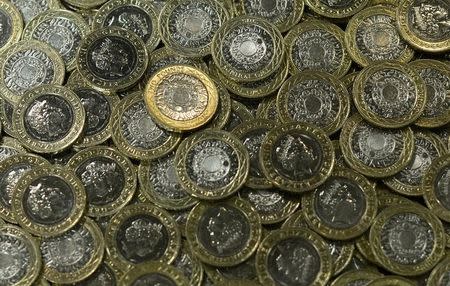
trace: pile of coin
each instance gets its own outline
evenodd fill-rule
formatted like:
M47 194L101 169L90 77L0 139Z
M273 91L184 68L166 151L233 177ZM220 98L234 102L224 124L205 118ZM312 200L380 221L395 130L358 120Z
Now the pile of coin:
M450 1L444 0L60 0L0 0L0 115L2 131L0 146L0 285L58 285L125 286L154 285L181 286L231 285L430 286L450 285Z

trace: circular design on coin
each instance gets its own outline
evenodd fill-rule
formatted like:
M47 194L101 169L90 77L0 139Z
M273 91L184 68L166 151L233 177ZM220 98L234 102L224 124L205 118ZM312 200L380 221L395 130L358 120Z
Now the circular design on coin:
M413 286L417 285L416 283L412 281L399 276L385 276L376 279L366 285L369 286Z
M109 27L96 30L86 36L79 49L77 60L77 68L83 78L95 87L106 90L123 90L135 84L142 76L146 69L148 61L148 54L144 43L139 36L132 32L118 27Z
M79 46L90 30L89 26L83 18L77 13L66 10L49 10L41 14L40 14L31 20L26 27L23 33L23 40L27 40L34 39L46 43L55 49L63 59L67 70L69 71L75 69L76 64L75 62Z
M337 26L333 24L316 20L310 20L301 23L296 26L286 35L285 40L290 73L294 74L305 71L321 71L331 73L337 77L341 77L345 75L349 69L351 64L351 59L344 45L344 32Z
M447 257L439 263L433 270L430 274L428 279L427 282L427 286L440 285L444 285L450 281L450 257Z
M450 29L448 25L450 19L450 15L448 12L450 9L450 4L445 0L429 0L425 1L421 0L403 0L399 2L397 9L397 18L399 30L403 38L413 46L418 49L428 52L442 52L450 50Z
M284 58L284 45L282 35L274 25L264 19L248 16L239 16L223 24L214 37L212 44L212 57L217 67L224 75L232 80L242 82L253 81L265 78L278 69L282 63Z
M150 204L134 204L125 207L118 212L111 220L106 229L105 236L106 246L111 260L116 268L123 272L135 265L151 261L160 261L168 264L174 261L180 249L180 233L176 222L169 213L162 209Z
M123 276L120 280L119 285L123 285L144 286L148 285L181 286L186 286L190 285L188 279L184 276L182 272L175 267L162 262L148 262L134 267Z
M218 129L222 129L227 123L230 117L232 105L230 95L228 91L221 82L215 80L214 82L218 91L218 104L217 109L211 120L203 127L205 128Z
M229 200L216 203L201 202L193 208L188 217L186 224L186 237L192 250L201 261L210 265L222 267L236 265L241 263L248 259L256 250L261 237L261 221L259 215L253 208L250 203L235 197Z
M0 255L2 258L2 263L0 266L0 284L5 285L31 285L37 278L40 273L42 263L41 256L38 246L34 238L29 234L17 226L0 224Z
M148 113L142 94L139 91L138 93L128 96L120 101L113 110L111 122L112 135L112 139L119 150L130 158L141 160L149 160L161 157L173 150L177 146L181 139L180 134L168 131L161 128L156 124Z
M260 159L263 171L266 177L271 180L273 185L281 189L295 193L300 193L311 190L319 186L330 176L334 163L334 150L331 141L328 137L321 129L302 123L288 123L279 126L273 129L268 133L261 146L260 153Z
M211 53L211 45L214 35L218 30L230 17L228 12L220 2L208 0L175 0L167 3L162 10L159 19L159 27L162 40L166 47L182 55L190 57L201 57Z
M24 24L28 24L34 17L50 9L59 9L61 5L58 0L11 0L12 4L21 12Z
M22 41L12 45L2 52L2 57L0 57L0 92L3 98L11 103L16 104L23 96L26 92L34 88L43 84L62 84L65 76L65 69L64 62L58 52L45 43L33 40Z
M332 282L330 286L351 286L366 285L372 281L379 278L383 277L384 276L380 273L368 270L362 269L360 270L354 270L348 271L344 273L338 277Z
M193 196L205 200L218 200L232 195L244 184L248 176L250 165L250 161L248 151L240 140L233 135L225 131L208 129L196 133L188 137L181 143L176 152L175 161L175 166L178 177L183 188Z
M105 27L120 27L132 32L133 32L141 38L145 44L148 52L152 51L159 44L158 19L158 11L149 1L139 0L112 0L101 6L94 17L93 24L94 29L97 29Z
M393 273L406 276L416 276L424 273L430 270L437 264L444 254L446 242L444 230L441 222L427 209L418 205L396 205L384 209L377 217L373 223L370 232L370 241L374 255L379 263L386 269Z
M291 285L295 284L300 285L325 285L331 276L332 266L330 253L328 247L323 239L311 230L304 228L288 228L290 229L279 230L271 232L261 243L256 254L256 268L260 282L264 285Z
M387 61L376 63L365 68L359 73L354 82L353 91L354 103L359 112L366 120L375 125L385 128L398 128L406 126L414 122L421 114L425 107L426 99L426 87L424 81L419 77L418 73L408 66L397 62Z
M367 4L369 0L309 0L305 0L306 4L316 13L322 16L330 18L346 18L355 14L362 10Z
M12 195L12 207L16 220L24 230L38 236L54 236L62 233L73 227L80 219L85 211L86 201L86 194L82 182L72 173L61 167L47 166L43 166L33 168L22 176L16 185L16 191Z
M12 208L12 196L16 189L17 183L24 173L32 169L32 168L49 164L45 159L31 154L16 154L3 160L0 165L0 217L11 223L16 223L15 217Z
M363 176L348 169L336 169L326 181L312 192L306 194L302 199L302 207L309 226L315 231L325 237L336 240L347 240L361 235L369 228L377 213L377 198L373 184Z
M108 216L115 213L129 202L132 198L136 188L137 182L134 165L127 157L113 148L105 147L92 147L83 150L74 155L67 164L67 168L73 171L82 182L86 191L87 199L87 215L95 217L100 216Z
M375 62L387 60L396 60L405 63L411 60L414 54L414 50L405 42L398 31L396 17L395 7L387 6L373 6L365 9L351 18L347 26L344 39L348 51L353 60L363 67Z
M44 238L40 241L40 248L44 265L43 270L43 274L44 278L54 283L62 283L66 284L78 282L90 276L98 267L101 263L103 258L105 244L104 243L103 235L99 227L90 218L83 218L85 219L73 228L57 236Z
M383 182L390 188L395 191L405 195L414 196L423 195L424 191L422 184L422 179L432 163L435 159L446 153L446 147L440 140L438 136L430 132L424 131L416 131L414 134L414 149L412 158L408 165L398 173L391 177L384 179Z
M412 131L409 127L401 129L384 129L372 126L363 119L359 114L355 114L347 120L342 129L340 137L340 146L346 162L350 166L358 172L370 177L389 177L399 172L408 165L413 155L414 149L414 136Z
M217 109L219 97L217 88L214 83L205 72L189 66L181 65L177 65L164 68L156 72L147 84L144 94L144 99L150 114L160 125L169 130L177 132L187 131L199 128L207 123L214 115Z
M243 144L249 153L250 163L250 167L248 176L245 185L251 188L270 188L272 185L271 181L266 178L262 170L262 165L259 154L262 142L270 130L276 127L276 123L272 121L264 119L254 119L242 123L234 128L232 132Z
M26 93L17 103L13 117L13 126L18 139L23 145L29 149L39 153L57 153L62 151L74 143L82 133L85 121L85 112L82 103L75 93L65 87L54 85L42 85Z
M9 46L14 43L18 42L21 38L23 27L23 22L21 14L19 10L11 3L3 0L0 4L0 22L2 29L2 34L0 37L0 53Z
M151 202L165 209L174 210L179 210L191 208L193 206L198 202L195 198L191 197L187 191L182 186L176 172L175 159L175 152L173 151L165 156L152 161L141 162L138 173L139 177L139 184L142 189L142 194Z
M238 101L234 100L231 100L231 111L227 124L222 128L225 130L230 132L240 124L249 120L255 119L254 118L252 114L249 110L248 110L246 106Z
M334 133L340 129L348 116L350 109L350 97L344 84L335 77L325 72L307 72L305 71L292 76L285 82L280 89L277 96L277 111L282 122L299 122L314 125L320 128L328 134Z
M450 71L448 65L438 61L425 59L423 60L416 60L410 63L408 66L415 70L424 81L426 86L426 91L427 97L424 110L421 115L415 123L417 126L429 128L432 127L440 127L450 122L450 98L447 96L450 92Z
M423 188L425 201L430 210L436 215L443 220L450 222L450 198L449 193L450 189L449 185L450 181L450 154L444 154L432 162L422 179L422 186Z

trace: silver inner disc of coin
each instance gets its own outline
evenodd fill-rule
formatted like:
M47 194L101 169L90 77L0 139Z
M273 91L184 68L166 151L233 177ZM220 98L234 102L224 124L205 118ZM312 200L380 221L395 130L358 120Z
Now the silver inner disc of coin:
M141 38L144 42L148 40L155 31L155 27L153 27L151 17L141 7L130 4L128 5L122 5L112 10L107 14L103 23L104 27L114 26L123 28L133 32Z
M178 269L182 271L182 272L185 276L186 277L190 279L195 273L194 272L194 267L195 267L194 263L191 258L187 253L182 250L181 250L179 254L173 263L174 266Z
M425 81L427 98L425 108L422 114L423 117L434 117L438 116L442 114L446 114L450 108L450 99L447 95L450 88L450 77L449 77L438 70L433 68L425 68L418 71L421 78Z
M20 11L23 17L25 25L26 24L32 19L36 16L44 12L50 8L48 3L51 1L41 0L11 0L11 1Z
M251 203L258 213L271 215L276 214L283 212L283 210L289 202L284 194L276 189L258 189L244 188L240 193L240 197L246 200Z
M250 176L258 178L263 178L265 177L262 171L261 163L259 159L259 153L262 142L269 131L269 129L262 127L248 132L240 137L243 143L249 153L250 157Z
M103 263L99 267L93 274L86 279L76 284L78 286L106 286L117 285L118 282L113 271L110 267Z
M84 135L87 136L91 136L99 133L104 130L107 126L110 120L112 111L110 105L108 101L103 94L93 89L89 88L79 88L75 90L75 92L81 100L83 106L86 113L86 119Z
M16 164L12 166L0 174L0 203L2 207L7 209L11 209L11 199L17 183L24 173L31 170L32 166L23 162L22 164Z
M415 0L408 7L407 13L408 19L408 28L412 30L418 37L430 41L444 41L450 37L450 3L446 0L429 0L425 1Z
M0 9L0 25L2 33L1 32L0 39L0 48L4 47L12 36L13 28L13 20L7 11L3 10Z
M16 236L11 234L5 233L0 233L0 285L13 285L22 280L31 266L32 258L29 250L24 242Z
M281 23L285 21L294 11L294 0L243 0L243 5L247 15L263 17L273 23Z
M437 174L434 187L435 191L435 194L441 205L447 209L450 210L450 166L446 166Z

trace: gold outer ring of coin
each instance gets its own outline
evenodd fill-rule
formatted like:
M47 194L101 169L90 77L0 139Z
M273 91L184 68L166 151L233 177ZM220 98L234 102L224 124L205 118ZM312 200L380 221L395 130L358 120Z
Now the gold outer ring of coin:
M176 171L181 184L187 192L188 192L193 196L205 200L216 200L223 199L232 195L245 183L248 176L250 164L248 151L240 140L233 135L226 131L206 129L190 136L181 143L176 151L175 162ZM206 140L216 140L221 141L231 147L236 154L238 162L237 173L231 182L224 186L214 189L206 188L199 186L193 181L190 178L187 172L186 164L187 156L193 146Z
M116 236L122 225L127 220L132 217L139 216L151 216L158 219L167 231L168 238L167 247L163 255L158 260L165 263L172 263L178 254L181 246L181 236L176 222L168 212L152 204L140 203L126 206L113 216L105 232L105 241L107 250L112 264L113 270L117 269L123 272L128 270L135 265L135 264L127 260L118 249L116 238Z
M293 53L293 48L296 42L297 37L303 33L313 30L322 30L333 35L336 39L341 45L343 56L342 54L342 59L335 71L331 73L338 78L343 76L347 73L350 68L352 61L346 49L344 41L344 31L336 25L328 22L316 20L315 19L302 22L291 29L284 39L286 47L286 51L289 64L289 71L291 75L298 73L302 71L297 68L294 62L292 57Z
M248 120L250 120L254 119L252 113L248 110L246 106L240 102L232 99L231 102L231 111L230 115L229 120L224 128L226 130L230 132L238 125ZM241 121L235 126L231 126L232 120L235 115Z
M367 284L367 286L416 286L417 284L412 281L399 276L383 276L385 277L378 278Z
M218 106L216 112L212 118L204 127L205 128L218 129L222 129L227 123L229 119L231 112L231 98L228 90L224 87L222 83L215 79L214 82L218 91L219 100L218 101Z
M391 176L401 171L410 161L413 155L414 149L414 136L410 127L399 129L402 134L403 140L403 148L400 155L400 159L392 165L385 168L379 168L371 167L366 165L353 155L352 148L352 137L355 130L360 124L365 122L363 118L358 114L354 114L352 117L348 118L341 131L340 139L339 139L341 148L344 158L348 165L353 167L352 168L356 171L370 177L381 178Z
M186 226L186 237L193 253L202 262L213 266L222 267L238 265L248 259L256 250L260 241L262 232L260 216L248 202L236 197L217 203L201 202L192 209L187 219ZM199 229L199 221L206 210L216 207L220 208L222 206L227 206L238 210L247 218L250 230L249 237L244 248L235 254L227 256L215 256L209 252L202 244L199 239L197 234Z
M431 272L427 281L427 286L433 286L440 285L440 283L445 275L449 275L446 273L450 272L450 257L447 253L447 255Z
M329 249L324 240L317 234L306 228L290 228L286 229L278 230L272 232L267 236L263 240L258 248L256 256L256 269L259 280L262 285L273 286L278 285L273 279L270 274L267 265L268 261L268 257L271 251L276 245L278 243L284 240L298 238L309 242L316 250L320 259L320 269L317 274L315 280L309 285L314 286L325 285L330 278L332 269L331 256Z
M4 44L4 45L0 47L0 52L2 52L6 49L11 45L19 41L21 37L23 28L23 21L21 13L13 4L8 1L1 1L0 4L0 10L5 14L10 17L11 22L10 23L10 24L12 28L10 37L7 40Z
M431 211L441 219L450 222L450 210L444 207L440 202L436 195L436 184L437 177L440 173L442 171L450 167L450 154L446 154L434 160L426 173L422 179L422 188L424 192L425 203Z
M399 128L404 127L414 122L419 118L425 107L427 97L426 96L426 86L424 81L418 74L417 72L407 65L394 61L382 61L366 67L357 75L353 87L353 97L355 106L358 110L362 117L374 125L384 128ZM370 110L370 109L363 97L365 92L365 83L372 75L381 70L388 70L386 69L400 71L400 72L409 76L413 81L415 85L416 99L415 104L411 111L406 115L400 118L389 118L383 117Z
M432 269L440 260L443 257L446 245L446 238L442 224L439 219L426 208L419 205L397 205L386 208L378 215L374 221L370 230L370 242L373 253L380 265L391 272L399 275L408 276L418 276ZM386 221L391 217L403 213L412 213L417 215L424 219L433 230L434 238L434 244L432 252L426 259L416 264L402 264L394 261L385 255L382 249L381 232ZM387 284L378 284L382 286Z
M349 7L345 7L334 9L324 4L325 1L317 0L305 0L306 4L316 13L322 16L330 18L337 18L339 19L346 18L355 14L367 6L368 0L361 0L351 1L352 5Z
M54 283L61 283L66 284L78 282L90 276L98 267L101 263L103 259L105 246L103 235L100 229L97 224L90 219L86 217L80 222L80 227L85 228L89 232L93 239L93 243L91 245L94 250L90 258L83 267L74 272L63 272L59 271L55 268L48 266L43 260L43 274L44 278ZM45 238L41 240L41 244L45 239ZM47 238L50 239L55 239L53 238Z
M42 265L42 260L41 255L38 244L35 238L21 228L17 226L6 224L4 225L0 224L0 234L3 236L9 235L21 240L24 245L16 245L16 247L21 247L26 248L30 256L29 266L27 270L23 275L21 279L13 285L34 285L33 283L38 277L40 273ZM26 263L22 261L24 264Z
M162 276L169 279L174 285L179 286L189 286L189 280L184 276L182 272L173 266L167 264L163 262L148 262L132 267L120 280L119 285L134 285L134 283L138 281L139 278L154 274L155 275Z
M398 4L396 13L397 19L398 28L402 38L406 40L409 44L418 49L424 51L432 53L440 52L444 52L450 50L450 36L441 41L429 41L419 37L419 36L412 31L408 24L410 21L409 13L410 7L414 2L414 0L401 0Z
M366 281L372 281L379 278L383 277L383 274L376 272L364 269L360 269L362 270L354 270L346 272L342 274L333 281L330 286L346 286L361 280Z
M349 169L343 168L342 169L336 168L328 179L331 180L334 178L342 178L352 182L359 187L365 198L365 210L357 224L349 228L334 228L321 221L321 220L316 211L316 204L315 199L317 188L315 191L307 193L302 198L302 208L309 226L315 231L325 237L336 240L347 240L361 235L370 227L377 213L377 198L374 186L371 182L362 175Z
M32 168L34 167L50 165L50 163L41 157L28 153L23 154L17 154L7 158L2 161L0 165L0 174L5 174L11 167L19 165L23 166L24 165L28 166ZM9 209L5 207L3 203L0 206L0 217L11 223L17 223L15 216L12 210L12 205Z
M27 92L23 96L17 103L13 117L13 125L17 138L26 148L39 153L56 153L61 152L75 142L81 134L83 130L85 122L85 111L81 101L76 94L69 89L65 87L54 85L42 85ZM27 132L25 120L26 113L30 105L31 104L40 97L46 95L50 95L58 97L65 101L72 108L73 124L64 137L56 141L50 142L41 141L33 137Z
M214 83L205 72L190 66L182 65L174 65L162 69L155 73L152 78L148 82L144 94L144 99L150 114L160 125L169 130L176 132L182 132L196 129L206 124L214 115L217 109L219 97L218 95L218 91ZM161 108L164 101L158 98L160 85L166 80L175 75L185 75L194 78L202 83L207 93L207 104L204 109L194 118L186 120L179 119L165 114Z
M35 235L45 237L58 235L63 233L75 226L82 217L84 213L86 205L86 195L84 187L81 181L76 176L76 175L62 167L48 166L40 166L42 167L37 167L27 172L21 177L16 186L16 192L13 192L12 199L12 208L17 222L25 230ZM32 220L27 214L24 204L23 198L30 184L42 177L46 177L47 176L57 177L69 185L72 191L74 200L72 209L69 215L63 220L53 224L41 224Z
M53 84L60 85L63 83L65 75L65 65L63 60L57 51L47 44L36 40L30 40L28 41L21 41L17 43L10 46L2 52L2 56L0 58L0 93L3 99L6 100L15 105L23 96L9 89L5 81L6 77L8 76L5 71L5 65L9 59L17 53L20 52L33 49L43 53L50 59L53 65L54 73L52 80L47 84Z
M311 81L315 80L325 82L331 85L335 89L339 104L339 111L333 119L328 125L319 127L325 132L330 135L336 132L341 128L349 114L350 110L350 97L347 90L342 81L339 80L335 77L325 72L315 71L306 71L295 74L283 83L283 84L279 90L276 101L278 114L282 122L285 123L296 121L295 120L290 113L289 106L293 104L290 100L291 90L296 88L295 87L299 84L306 81Z
M86 9L91 9L101 5L108 1L106 0L63 0L68 4L79 8Z
M331 141L325 133L320 129L307 124L299 123L289 123L280 125L269 132L262 143L260 151L260 160L262 163L262 169L266 177L271 180L273 185L283 190L295 193L302 193L314 189L323 183L331 174L334 163L334 150ZM279 137L289 133L290 132L295 132L305 134L315 139L321 146L323 158L321 167L317 174L308 179L300 181L296 181L279 174L272 161L272 148Z
M365 21L370 21L369 19L376 16L378 17L382 15L392 18L395 22L396 18L396 14L395 7L377 5L379 6L375 6L367 8L358 13L349 20L345 33L344 41L348 52L353 60L360 65L365 67L375 62L369 58L362 53L357 44L356 38L360 25L365 23ZM409 62L413 58L414 54L414 50L406 44L405 48L399 56L395 60L405 63ZM396 32L398 27L394 26L394 28Z
M134 195L137 183L136 172L134 165L127 157L115 149L107 147L97 146L95 147L87 148L75 154L69 161L66 166L67 168L71 170L76 174L79 167L83 165L90 160L96 158L107 158L115 162L116 166L121 168L123 172L125 180L124 181L124 186L119 195L115 200L105 205L96 205L87 203L88 207L86 215L95 217L108 216L114 214L128 203Z

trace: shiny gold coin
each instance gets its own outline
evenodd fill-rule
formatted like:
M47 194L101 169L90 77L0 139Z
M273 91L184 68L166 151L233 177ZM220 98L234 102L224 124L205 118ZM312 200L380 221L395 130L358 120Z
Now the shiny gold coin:
M323 16L330 18L339 18L337 19L345 18L351 16L355 14L364 8L367 4L369 0L360 0L341 2L336 2L328 0L306 0L306 4L316 13Z
M0 4L0 17L2 24L2 34L0 38L0 52L2 52L10 45L15 43L20 40L22 34L23 26L23 21L22 16L19 10L11 3L7 1L2 1Z
M429 168L423 177L422 182L422 187L424 191L424 195L425 201L429 209L436 215L443 220L450 222L450 201L448 195L447 196L448 189L446 185L450 177L450 155L446 154L434 160Z
M135 266L124 275L120 280L119 285L164 285L185 286L189 286L189 280L184 276L182 272L173 266L167 264L163 262L147 262L137 266Z
M367 286L414 286L417 284L412 281L399 276L387 276L379 278L378 278L367 284Z
M193 67L180 65L166 67L160 70L149 80L144 93L144 98L150 114L160 125L169 130L180 132L196 129L206 124L214 115L217 109L219 97L217 89L214 83L207 74Z
M334 280L331 284L331 286L337 286L360 285L365 285L376 279L383 277L384 276L380 273L363 269L361 270L354 270L346 272L342 274Z
M430 274L428 279L427 282L427 286L443 285L440 283L444 283L443 286L448 281L450 273L450 257L447 255L433 270Z
M235 100L231 100L231 111L227 124L222 128L225 130L230 132L240 124L254 118L252 114L247 108L245 105Z

